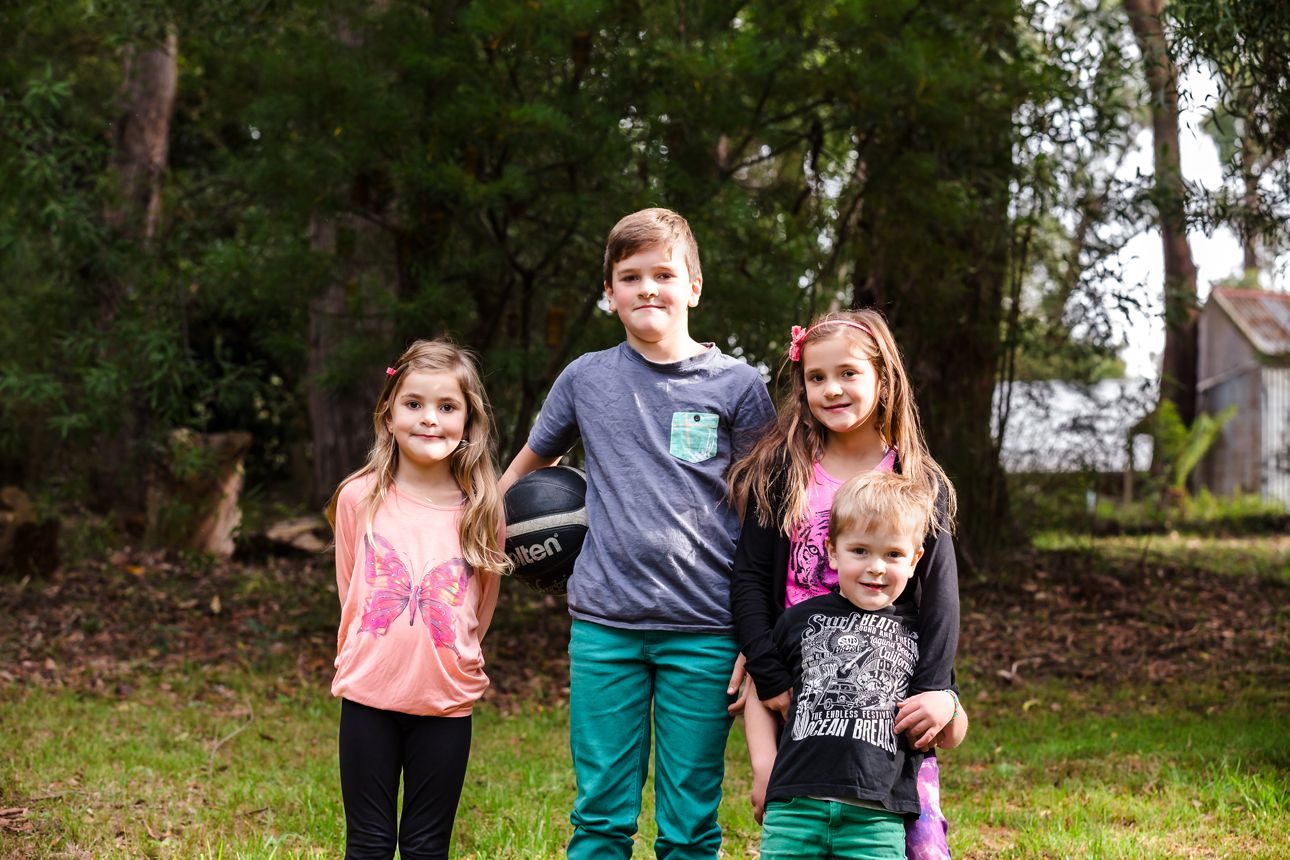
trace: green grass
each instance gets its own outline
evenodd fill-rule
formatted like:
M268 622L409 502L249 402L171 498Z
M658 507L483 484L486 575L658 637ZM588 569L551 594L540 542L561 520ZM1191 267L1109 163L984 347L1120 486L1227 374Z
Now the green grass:
M26 806L34 829L27 833L0 832L0 857L286 858L335 856L344 836L334 748L339 707L321 689L243 670L193 666L169 678L145 680L123 700L56 689L8 690L0 701L0 806ZM1289 857L1285 835L1290 823L1290 694L1254 687L1234 696L1231 685L1196 681L1161 692L1124 689L1067 689L1051 684L991 693L970 703L974 724L966 746L943 757L943 802L952 825L951 842L958 858L1104 857L1108 858ZM466 859L558 857L569 831L567 813L575 789L567 751L567 710L532 707L505 714L485 705L478 710L471 767L457 822L455 855ZM754 857L758 836L746 800L749 782L741 734L735 729L728 752L729 772L722 812L727 857ZM649 791L637 857L650 857Z
M1221 686L1196 684L1146 692L1129 689L1074 692L1051 683L978 704L969 744L943 758L946 802L960 856L1024 858L1057 857L1290 857L1285 835L1290 819L1290 698L1285 691L1251 689L1234 697Z
M1290 689L1286 689L1284 607L1290 538L1088 537L1048 534L1038 540L1040 552L1001 570L989 581L965 581L965 639L960 667L964 698L974 723L965 746L942 758L943 796L956 858L1290 858ZM335 753L339 706L326 692L335 599L300 600L301 582L328 581L325 569L286 565L208 570L135 568L71 570L55 583L19 583L0 589L6 623L0 654L0 858L317 858L338 856L344 833ZM489 641L501 695L477 709L474 746L454 842L456 858L511 860L562 856L574 786L567 745L568 715L561 700L568 667L558 658L568 622L559 607L508 591ZM748 805L749 772L738 723L729 746L722 819L726 858L755 857L759 834ZM1071 668L1058 659L1020 673L1024 680L1010 687L996 675L1016 654L1064 648L1099 670L1072 676L1097 679L1063 684L1051 679ZM652 799L647 788L636 857L652 857ZM1207 599L1215 582L1219 596L1236 592L1272 612L1244 612L1245 604ZM1138 601L1111 587L1120 581L1152 592ZM1104 652L1143 658L1135 666L1109 665ZM1129 678L1170 677L1170 684L1129 684ZM205 611L214 595L223 596L223 613ZM1143 643L1136 651L1113 651L1122 640ZM1232 627L1234 651L1217 632ZM1174 671L1150 674L1162 660Z
M1034 545L1038 550L1083 552L1117 563L1139 564L1189 568L1217 574L1278 578L1290 582L1290 536L1281 535L1252 538L1218 538L1171 534L1167 535L1105 536L1096 537L1060 531L1041 532L1034 537Z

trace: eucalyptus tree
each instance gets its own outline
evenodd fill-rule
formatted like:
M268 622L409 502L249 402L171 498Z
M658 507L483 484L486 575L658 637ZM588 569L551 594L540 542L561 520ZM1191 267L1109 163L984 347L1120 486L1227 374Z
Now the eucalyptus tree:
M1210 75L1219 87L1219 100L1206 127L1217 142L1229 183L1239 190L1234 195L1223 191L1206 201L1200 215L1206 227L1222 222L1235 226L1242 239L1247 282L1257 285L1257 274L1272 255L1290 245L1290 115L1290 5L1272 0L1227 0L1223 2L1172 0L1166 11L1176 36L1174 48L1178 63Z

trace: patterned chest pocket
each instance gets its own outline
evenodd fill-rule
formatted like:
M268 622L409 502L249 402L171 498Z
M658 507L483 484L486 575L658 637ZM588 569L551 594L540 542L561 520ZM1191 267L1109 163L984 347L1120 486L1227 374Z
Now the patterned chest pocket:
M679 459L693 463L698 463L709 459L716 455L718 448L718 436L719 416L713 413L691 412L674 412L672 418L670 440L670 453Z

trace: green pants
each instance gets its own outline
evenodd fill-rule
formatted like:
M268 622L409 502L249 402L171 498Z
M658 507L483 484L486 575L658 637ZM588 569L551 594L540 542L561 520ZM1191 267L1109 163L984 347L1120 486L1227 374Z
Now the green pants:
M724 773L724 754L731 721L726 690L737 649L731 636L620 629L574 619L571 634L571 744L578 793L570 820L575 829L567 850L570 860L625 860L631 856L651 750L651 720L656 742L654 775L658 837L654 847L658 860L710 860L718 856L722 838L717 816Z
M774 801L767 804L761 843L761 860L901 860L905 858L905 829L903 817L895 813L838 802L799 796L788 801Z

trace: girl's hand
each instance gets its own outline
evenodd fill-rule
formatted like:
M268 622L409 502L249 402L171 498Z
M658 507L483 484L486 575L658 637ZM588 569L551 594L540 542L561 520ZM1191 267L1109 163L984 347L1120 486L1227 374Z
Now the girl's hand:
M745 671L745 656L740 652L735 663L726 691L728 696L737 695L736 699L728 706L728 712L732 715L737 715L743 713L747 699L750 683L744 683L747 679Z
M789 708L791 703L792 690L790 689L772 698L762 700L762 702L768 710L779 713L783 720L787 720Z
M954 698L947 691L928 691L903 700L898 706L897 717L894 729L897 734L904 733L915 748L926 751L932 747L934 741L956 711Z

